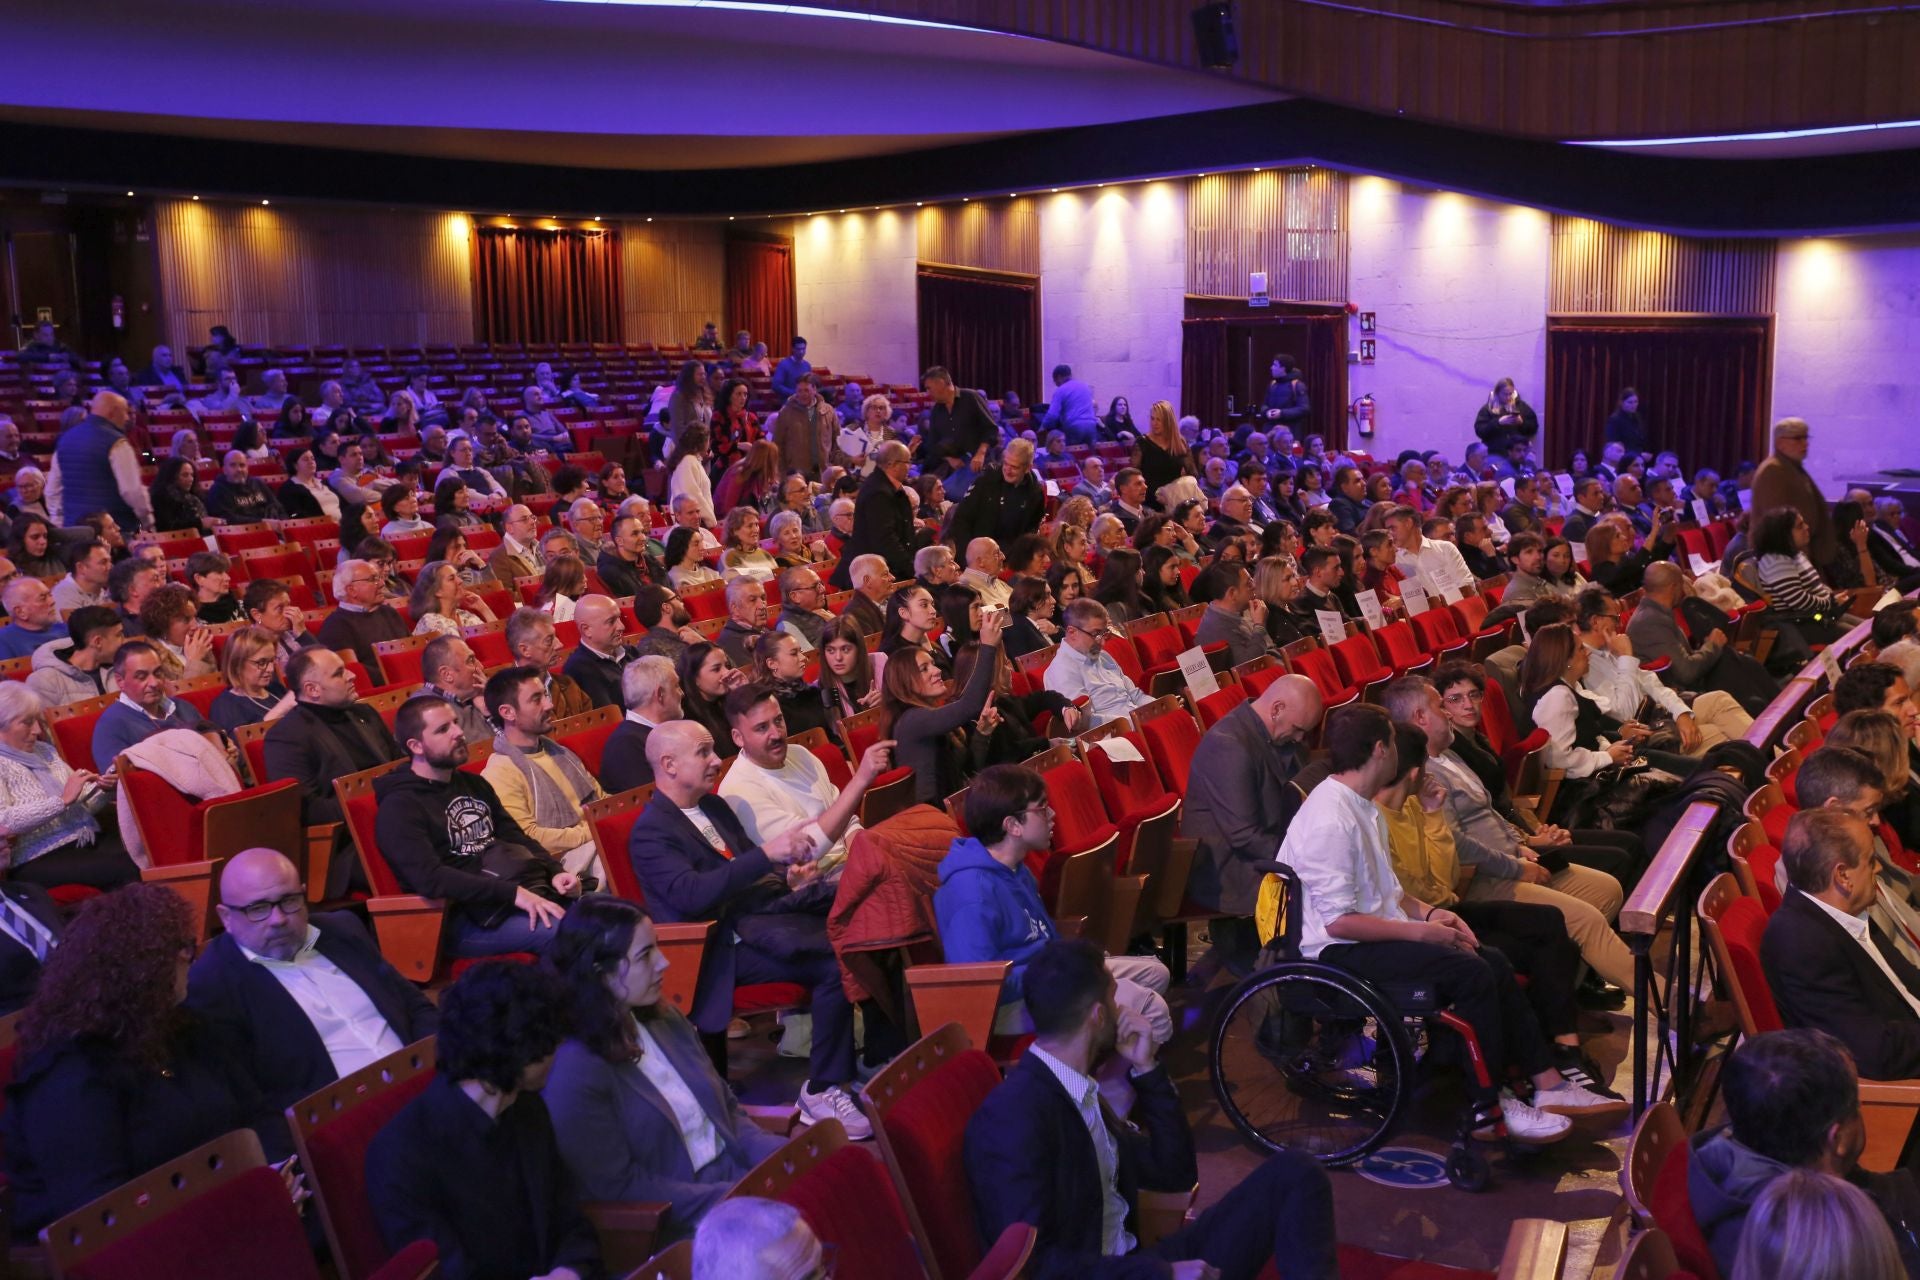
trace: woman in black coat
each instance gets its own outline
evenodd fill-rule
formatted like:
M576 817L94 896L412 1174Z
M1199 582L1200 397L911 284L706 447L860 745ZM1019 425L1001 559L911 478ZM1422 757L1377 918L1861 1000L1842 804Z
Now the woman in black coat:
M913 772L916 803L942 805L946 797L961 789L987 762L991 736L1002 714L991 706L995 664L979 662L958 696L943 703L949 687L930 653L923 649L909 649L888 661L883 677L881 740L893 738L895 763ZM982 618L979 643L997 657L1005 615L997 612Z
M1476 436L1487 444L1490 455L1503 457L1512 441L1523 440L1530 444L1537 438L1539 427L1537 413L1518 394L1513 378L1502 378L1495 385L1487 401L1479 408L1474 427Z

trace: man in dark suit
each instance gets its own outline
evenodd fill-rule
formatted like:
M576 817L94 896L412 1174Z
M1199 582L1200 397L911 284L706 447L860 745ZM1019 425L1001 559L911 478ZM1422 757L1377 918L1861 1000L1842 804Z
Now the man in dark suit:
M1344 465L1336 469L1332 483L1333 496L1328 500L1327 509L1334 516L1339 532L1357 536L1360 524L1364 521L1369 505L1365 496L1366 476L1357 466Z
M1606 496L1605 486L1600 479L1590 476L1577 481L1574 493L1575 509L1567 516L1562 529L1562 536L1576 547L1576 554L1599 517L1604 511Z
M622 673L620 688L626 715L610 736L603 750L600 777L609 795L654 783L654 773L647 757L647 741L656 726L683 718L682 688L672 661L659 655L647 655L632 660Z
M1015 1221L1031 1224L1037 1231L1029 1274L1039 1280L1160 1280L1170 1274L1180 1280L1216 1275L1224 1280L1251 1280L1272 1262L1291 1280L1338 1276L1330 1179L1311 1157L1292 1151L1277 1153L1192 1223L1144 1249L1137 1247L1131 1202L1138 1189L1186 1192L1199 1177L1194 1147L1176 1090L1156 1056L1142 1015L1115 1007L1114 985L1099 948L1084 939L1050 942L1026 966L1023 990L1037 1038L1006 1078L980 1105L965 1130L963 1161L982 1238L991 1242ZM1108 1107L1105 1092L1123 1078L1135 1094L1131 1122Z
M885 631L884 604L888 597L893 575L885 560L877 555L864 555L853 562L849 567L854 593L843 610L843 614L854 619L864 635L877 635ZM843 559L842 566L850 563Z
M345 911L309 915L304 884L290 860L272 849L254 848L233 856L222 870L216 909L225 931L210 942L190 968L187 1005L223 1029L275 1111L434 1032L439 1019L435 1006L383 958L357 918Z
M1192 759L1189 787L1182 812L1181 835L1197 841L1188 889L1194 902L1247 919L1216 921L1211 934L1223 962L1237 973L1250 969L1259 946L1250 921L1263 872L1254 864L1273 859L1303 795L1293 784L1304 762L1303 739L1319 724L1323 702L1317 687L1308 678L1291 674L1274 682L1257 698L1237 706L1205 733Z
M910 463L908 447L897 441L885 441L874 448L875 469L863 482L856 498L853 528L829 583L838 591L852 586L849 574L852 561L865 553L883 556L895 581L913 577L912 557L921 538L914 528L915 502L905 489Z
M797 983L809 989L813 1029L809 1079L801 1088L798 1107L808 1121L837 1118L852 1137L866 1139L872 1130L846 1087L854 1080L855 1056L852 1008L843 989L839 965L827 937L825 916L833 898L828 887L809 876L807 864L821 853L800 826L755 847L729 805L712 793L722 765L707 730L693 721L675 720L654 727L646 744L656 792L631 829L630 856L650 913L660 922L717 920L694 995L691 1020L709 1038L722 1033L731 1017L734 988L770 982Z
M1763 968L1777 1007L1788 1026L1813 1028L1833 1034L1852 1053L1862 1077L1879 1080L1904 1079L1920 1072L1920 974L1869 915L1878 887L1871 829L1861 817L1840 807L1802 809L1790 822L1781 852L1791 889L1767 925L1760 950Z
M35 991L43 965L57 944L64 928L56 905L42 886L10 880L0 884L0 950L0 1016L12 1014L24 1007Z
M561 668L587 695L595 708L621 705L620 680L622 669L634 655L623 639L624 621L619 605L605 595L589 594L577 602L574 620L578 629L580 642Z

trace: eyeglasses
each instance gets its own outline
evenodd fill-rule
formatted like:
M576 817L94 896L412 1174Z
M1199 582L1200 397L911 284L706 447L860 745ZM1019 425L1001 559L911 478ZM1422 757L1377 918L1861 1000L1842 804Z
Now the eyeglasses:
M1469 691L1458 691L1443 695L1443 702L1456 705L1470 705L1482 703L1486 697L1483 692L1476 690Z
M1103 629L1096 632L1068 623L1069 630L1079 631L1084 635L1102 642L1112 634L1111 629Z
M284 917L291 917L306 910L307 902L304 892L296 892L277 899L265 899L239 906L223 904L230 911L239 913L251 922L260 923L266 921L276 908Z

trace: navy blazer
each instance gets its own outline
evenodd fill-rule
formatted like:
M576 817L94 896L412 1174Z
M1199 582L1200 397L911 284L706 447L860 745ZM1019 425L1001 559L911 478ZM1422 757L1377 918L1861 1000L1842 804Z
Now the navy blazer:
M647 757L646 747L651 731L650 726L631 719L623 719L609 737L603 748L600 776L604 789L610 795L653 783L654 775Z
M732 1016L732 996L735 986L735 926L739 920L787 894L783 880L778 886L763 883L768 876L779 877L780 870L750 838L727 803L712 793L700 799L699 806L735 856L730 859L715 851L676 804L657 790L632 827L628 852L652 918L663 923L714 920L718 922L702 963L690 1020L704 1032L722 1032ZM817 922L817 917L797 917Z
M1920 1019L1902 994L1845 929L1798 889L1790 889L1767 925L1761 941L1761 963L1780 1014L1788 1027L1808 1027L1830 1032L1844 1044L1855 1059L1860 1076L1872 1080L1906 1079L1920 1071ZM1920 975L1889 942L1878 949L1909 992L1920 997ZM1884 944L1878 926L1872 926L1871 935Z
M224 933L212 940L190 967L187 1003L228 1037L245 1068L276 1110L283 1109L339 1078L329 1054L305 1012L267 970L247 959L232 936ZM347 911L314 914L310 921L321 933L315 949L361 987L403 1044L411 1044L436 1032L437 1008L385 960L357 918Z
M1168 1261L1145 1252L1105 1258L1101 1230L1103 1190L1093 1141L1075 1103L1050 1068L1031 1053L1025 1054L970 1118L964 1137L964 1166L982 1239L990 1243L1015 1221L1031 1224L1037 1232L1029 1274L1036 1280L1166 1280ZM1118 1158L1117 1189L1130 1206L1139 1188L1178 1192L1189 1190L1198 1180L1194 1144L1176 1091L1162 1066L1135 1078L1137 1124L1119 1119L1101 1103Z
M595 708L610 706L623 707L621 688L624 658L617 660L602 657L581 643L569 657L563 667L563 673L569 676L585 691ZM622 655L631 655L622 645Z

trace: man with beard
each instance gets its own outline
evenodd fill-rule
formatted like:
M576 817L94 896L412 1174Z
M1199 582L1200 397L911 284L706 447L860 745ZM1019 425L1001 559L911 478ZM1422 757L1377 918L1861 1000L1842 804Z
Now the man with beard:
M673 661L691 644L702 642L707 638L693 628L689 610L669 586L650 583L635 594L633 606L636 619L647 631L631 648L636 657L659 656Z
M466 641L455 635L436 636L421 650L423 683L419 693L444 698L453 706L465 740L470 746L493 739L494 730L479 699L486 680L485 668Z
M509 667L488 679L483 698L500 730L481 774L493 788L506 814L548 854L573 873L599 881L602 877L591 832L581 810L605 795L580 757L551 738L554 704L540 671L530 667Z
M410 755L410 767L380 776L373 785L377 801L376 838L403 889L448 903L447 946L454 956L477 957L545 950L564 911L564 901L580 891L579 878L546 856L504 810L486 779L461 769L471 755L452 709L443 699L423 696L410 699L397 714L394 734Z

